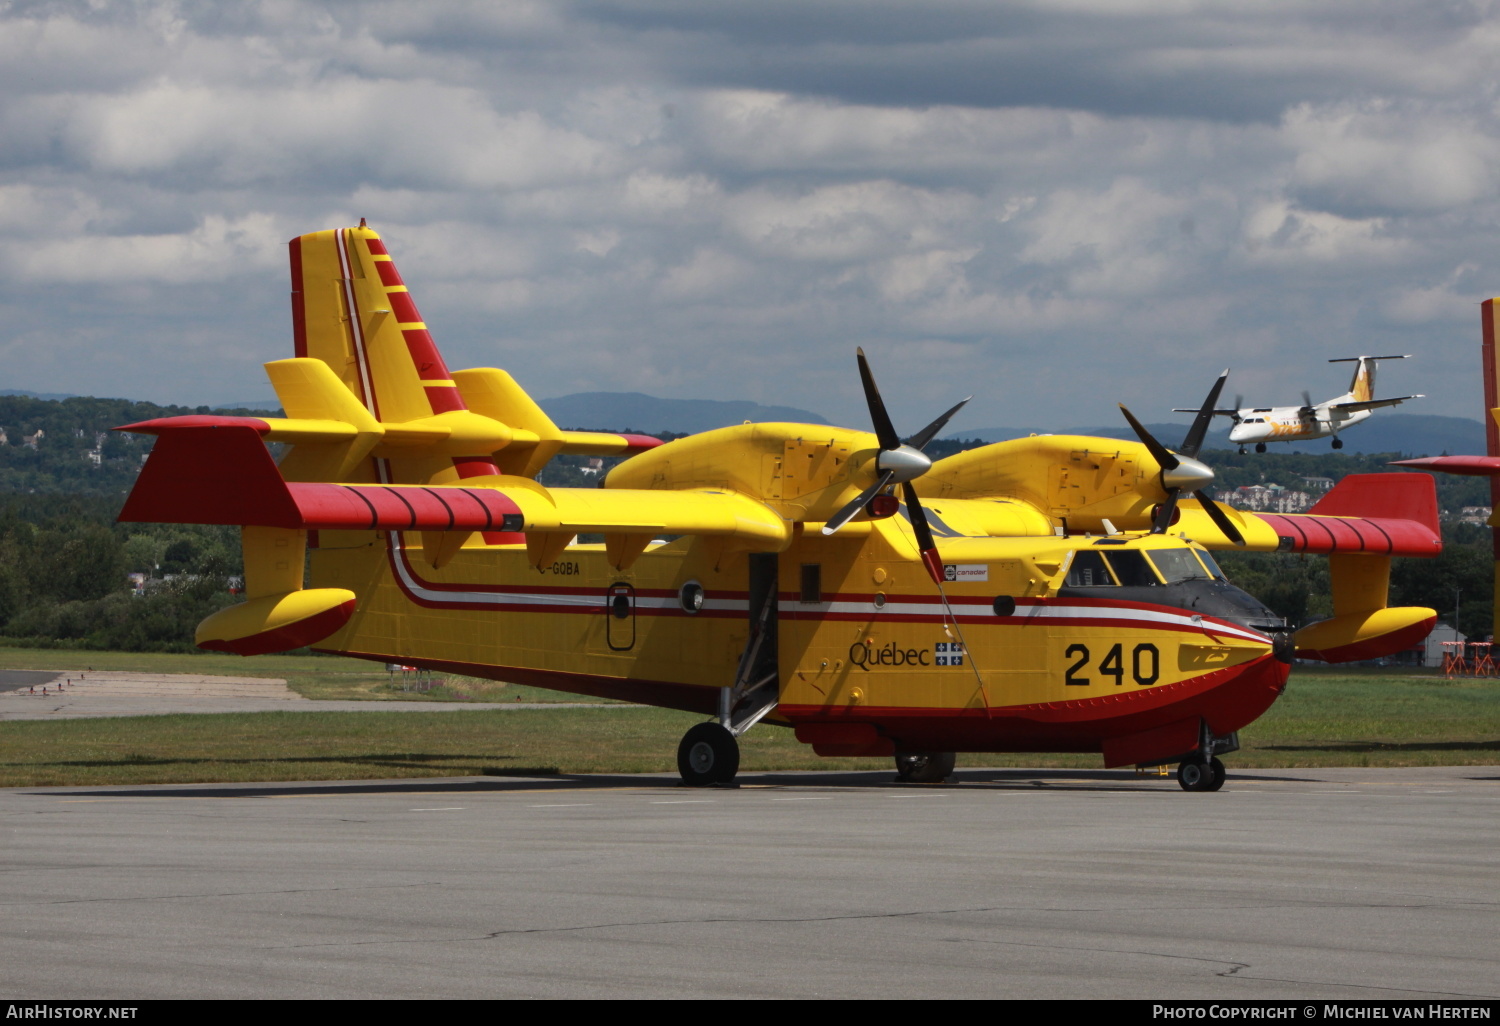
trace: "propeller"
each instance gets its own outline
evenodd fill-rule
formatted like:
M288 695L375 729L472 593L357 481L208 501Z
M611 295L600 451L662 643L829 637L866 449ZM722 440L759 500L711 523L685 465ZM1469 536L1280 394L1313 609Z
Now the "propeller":
M857 362L866 399L879 447L875 462L877 480L843 507L823 525L822 533L830 536L846 524L878 495L894 484L901 485L922 560L933 580L941 587L943 574L942 566L924 510L911 482L931 468L931 461L922 450L948 422L973 396L966 398L953 406L903 444L890 419L864 353L861 347L857 352Z
M1119 407L1138 437L1161 467L1161 483L1167 494L1167 500L1159 507L1150 533L1164 533L1172 523L1180 495L1184 490L1191 491L1215 525L1236 545L1245 545L1242 534L1223 510L1204 490L1214 479L1213 469L1196 459L1229 371L1225 369L1218 378L1197 414L1177 453L1170 452L1157 441L1123 404Z

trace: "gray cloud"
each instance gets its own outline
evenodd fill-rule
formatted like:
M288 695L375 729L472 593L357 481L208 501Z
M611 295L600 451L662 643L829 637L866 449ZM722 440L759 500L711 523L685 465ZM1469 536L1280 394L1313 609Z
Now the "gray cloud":
M1239 9L1182 2L911 5L879 2L559 3L11 4L0 8L0 345L9 386L195 402L244 398L261 362L289 352L284 241L296 234L367 218L382 231L452 365L505 365L540 396L610 389L800 405L853 424L864 422L851 351L866 346L900 422L918 425L951 400L974 391L969 425L1106 423L1120 400L1151 417L1198 398L1221 367L1234 366L1230 389L1264 402L1343 389L1343 372L1323 359L1379 350L1418 353L1384 382L1432 396L1421 411L1478 416L1476 303L1496 290L1497 132L1492 57L1500 30L1488 4L1290 2Z

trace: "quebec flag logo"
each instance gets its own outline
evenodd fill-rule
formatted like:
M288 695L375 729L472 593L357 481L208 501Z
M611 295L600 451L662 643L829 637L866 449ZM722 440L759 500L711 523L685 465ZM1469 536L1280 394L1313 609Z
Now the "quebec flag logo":
M934 663L938 666L960 666L964 664L964 650L962 644L955 642L942 642L935 645Z

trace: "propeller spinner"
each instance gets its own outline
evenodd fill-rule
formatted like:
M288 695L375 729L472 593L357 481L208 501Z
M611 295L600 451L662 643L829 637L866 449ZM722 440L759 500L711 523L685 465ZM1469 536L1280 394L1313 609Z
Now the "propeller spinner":
M942 566L924 510L911 482L931 468L931 461L922 450L948 422L972 397L964 398L903 444L890 419L861 347L857 352L857 360L866 399L879 447L875 463L877 480L829 519L821 530L824 535L831 535L845 525L862 509L893 484L901 485L922 560L934 582L941 586L943 579Z
M1191 491L1215 525L1236 545L1245 545L1245 540L1237 527L1220 506L1204 491L1214 480L1213 469L1196 459L1210 423L1221 391L1230 372L1226 369L1220 376L1206 398L1177 453L1166 450L1121 403L1120 409L1132 428L1161 468L1161 483L1167 494L1167 501L1160 506L1154 520L1151 533L1156 534L1164 533L1172 522L1180 495L1184 491Z

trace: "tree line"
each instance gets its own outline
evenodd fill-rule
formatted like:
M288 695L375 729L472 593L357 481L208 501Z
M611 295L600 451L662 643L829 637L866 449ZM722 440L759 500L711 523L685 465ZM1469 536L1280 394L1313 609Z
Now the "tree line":
M206 408L165 407L122 400L77 398L60 401L0 396L0 421L10 444L0 446L0 643L144 651L193 651L193 629L202 618L238 600L229 587L243 572L236 528L186 525L116 524L115 517L154 438L108 431L114 426L159 417L211 412ZM1492 621L1493 559L1489 528L1452 522L1444 523L1444 552L1434 559L1397 559L1392 574L1390 604L1428 606L1450 622L1457 601L1460 629L1473 636L1488 635ZM1332 614L1327 559L1286 554L1224 552L1216 555L1232 580L1298 626ZM1278 453L1244 456L1231 452L1205 452L1223 488L1266 481L1299 488L1302 478L1384 471L1393 456ZM619 459L606 459L596 475L585 457L558 457L542 472L542 483L553 486L594 486ZM1488 480L1437 476L1439 503L1446 512L1489 503ZM933 443L937 457L984 443L973 441ZM34 449L19 442L40 428L45 432Z

